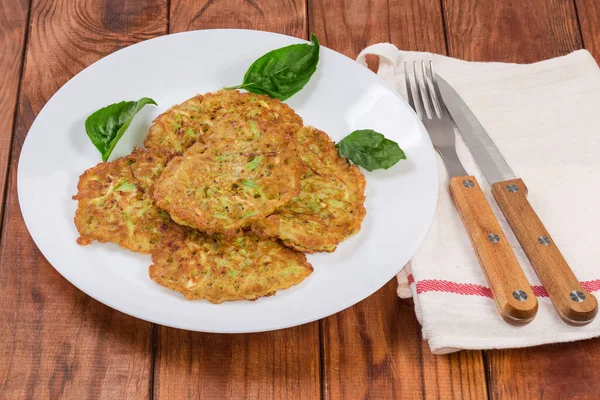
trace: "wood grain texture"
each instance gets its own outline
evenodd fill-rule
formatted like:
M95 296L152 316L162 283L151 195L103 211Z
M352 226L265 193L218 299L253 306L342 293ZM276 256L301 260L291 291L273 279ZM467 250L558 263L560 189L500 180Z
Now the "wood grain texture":
M160 327L158 351L156 357L154 398L163 399L215 399L219 398L238 399L314 399L320 397L319 337L318 324L314 323L293 328L264 333L227 335L223 334L210 334L177 330L172 328Z
M441 10L439 1L433 0L415 0L411 1L395 0L346 1L340 0L331 1L326 0L309 0L309 30L316 33L321 42L350 57L355 57L364 48L369 45L382 42L391 42L406 50L423 51L429 51L444 54L446 50Z
M481 399L486 397L486 386L481 351L471 352L453 356L433 356L427 345L420 337L420 328L410 302L398 298L396 294L397 285L394 279L367 299L352 307L322 321L324 397L328 399L357 398L448 398L453 395L457 398ZM441 10L439 1L418 0L410 2L397 0L374 0L362 2L309 0L309 30L316 33L322 44L353 58L367 45L390 40L400 48L445 53L445 45Z
M0 50L0 96L0 224L4 203L4 196L6 187L12 135L14 127L14 115L16 108L26 37L26 28L28 24L28 14L30 6L30 0L0 0Z
M488 351L490 396L491 400L516 399L542 399L547 400L585 399L596 400L600 391L600 340L595 339L577 342L519 349Z
M598 63L600 63L600 3L596 0L575 0L576 9L582 35L583 43L586 49L590 51Z
M425 342L422 343L422 358L424 367L423 374L423 388L426 399L465 399L480 400L488 398L485 371L481 351L462 351L446 355L433 355Z
M491 0L487 1L469 0L442 0L444 4L449 52L451 56L467 60L529 63L566 54L582 47L574 5L571 0Z
M420 326L416 320L412 301L399 299L396 294L396 281L391 281L379 291L354 307L322 320L323 342L324 394L326 399L386 399L397 398L408 399L441 398L479 399L486 398L486 385L481 352L477 351L449 355L435 356L420 336Z
M178 0L171 0L170 33L201 29L231 28L246 29L254 29L281 33L302 38L308 38L306 7L306 0L257 0L249 1L227 0L202 0L198 1Z
M160 326L158 333L158 346L156 354L154 396L161 399L190 398L276 399L285 398L312 399L320 397L321 387L320 379L319 328L318 322L297 327L273 332L242 335L223 335L184 331ZM308 38L305 1L204 1L196 2L173 0L171 4L170 32L179 32L194 29L223 28L246 28L273 31L304 38Z
M129 44L165 33L166 29L166 11L164 1L153 0L116 2L110 1L48 1L34 0L31 9L31 23L25 61L9 175L9 183L0 254L0 398L118 398L148 398L151 386L152 325L112 310L82 293L60 276L42 256L28 234L19 210L16 183L17 163L24 138L35 117L45 103L59 87L80 70L103 56Z
M526 198L527 188L521 178L492 184L492 193L523 249L558 313L565 322L569 324L579 325L591 322L598 313L598 304L595 297L583 288L551 236ZM572 292L580 292L581 297L571 298ZM540 237L546 240L540 241Z
M409 1L399 0L392 0L388 2L389 4L389 28L390 32L389 36L390 42L398 45L401 50L414 51L426 51L441 54L446 54L446 43L442 20L442 12L440 2L436 0L413 0Z
M455 204L491 291L495 302L502 318L509 323L524 324L532 321L537 313L538 305L537 300L529 283L510 245L477 180L474 176L455 176L450 179L450 191ZM512 294L519 291L523 291L527 297L521 301Z
M396 282L390 282L376 293L357 305L337 314L322 320L323 343L324 393L326 399L362 399L371 398L382 399L395 398L418 399L423 398L424 392L423 386L424 374L422 359L423 350L419 334L420 328L414 316L414 310L409 301L399 299L395 294Z

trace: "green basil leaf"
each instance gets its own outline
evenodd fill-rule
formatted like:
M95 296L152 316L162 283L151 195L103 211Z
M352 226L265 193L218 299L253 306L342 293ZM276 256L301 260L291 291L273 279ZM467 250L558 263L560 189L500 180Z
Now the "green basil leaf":
M124 101L107 106L96 111L87 118L85 124L86 133L94 145L100 152L102 156L102 161L106 162L110 156L117 143L129 126L134 116L147 104L158 105L153 99L145 97L137 101Z
M402 159L407 159L404 153L397 143L384 137L382 134L370 129L356 130L336 144L340 155L351 160L355 164L359 165L369 171L377 169L388 169Z
M242 84L228 89L244 89L255 94L266 94L274 98L284 100L292 96L303 88L316 70L319 59L320 45L315 35L311 34L311 44L295 44L271 51L259 58L250 66L245 75Z

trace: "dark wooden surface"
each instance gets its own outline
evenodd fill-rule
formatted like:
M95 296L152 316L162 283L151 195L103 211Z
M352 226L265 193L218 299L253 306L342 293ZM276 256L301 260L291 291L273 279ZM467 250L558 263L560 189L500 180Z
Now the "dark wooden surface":
M14 1L10 0L0 0L0 7L0 138L0 217L3 213L4 199L8 166L10 157L11 141L14 128L15 114L21 79L29 10L29 0Z
M561 55L585 46L600 60L600 5L597 0L372 0L366 1L332 0L201 0L101 0L0 0L0 213L2 217L0 263L0 398L272 398L336 398L537 399L598 398L600 394L600 339L519 350L461 352L445 356L433 356L421 337L411 301L397 299L393 281L364 301L336 315L311 324L275 332L246 335L219 335L187 332L153 325L122 314L93 300L65 281L44 259L29 236L19 210L16 188L16 167L23 141L38 112L58 88L87 65L124 46L163 34L196 29L239 27L274 31L304 38L314 31L323 44L352 57L368 44L389 40L402 49L430 51L471 60L517 62L530 62Z

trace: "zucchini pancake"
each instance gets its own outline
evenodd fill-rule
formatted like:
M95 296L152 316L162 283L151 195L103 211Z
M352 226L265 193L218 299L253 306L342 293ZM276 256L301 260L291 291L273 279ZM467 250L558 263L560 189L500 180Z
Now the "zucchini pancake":
M209 147L199 142L180 157L176 157L167 167L156 183L154 197L158 206L168 212L177 223L195 228L208 233L222 233L232 237L239 234L242 228L249 226L252 222L265 218L300 192L300 179L304 168L292 152L254 152L246 154L235 150L226 145L222 147Z
M212 234L217 233L233 236L240 234L242 229L250 226L252 222L262 220L299 194L301 186L300 180L306 168L297 155L297 150L293 135L299 127L292 124L270 124L265 121L249 120L239 113L233 113L216 122L207 132L205 140L199 141L181 155L170 162L156 183L154 197L158 206L168 212L175 222Z
M215 141L226 140L234 143L234 137L218 135L219 131L211 130L212 125L224 118L240 123L240 131L252 133L258 128L262 131L275 131L281 128L295 130L302 126L302 119L285 103L267 96L250 93L243 93L236 90L222 90L217 92L198 95L184 102L169 109L154 120L144 143L146 148L165 150L174 153L182 153L198 141L203 142L208 140ZM251 129L242 129L246 127Z
M356 165L351 164L339 155L334 143L326 133L312 127L304 127L296 132L294 136L298 152L303 162L308 168L301 180L301 193L267 218L254 222L251 231L261 237L280 238L284 244L297 250L311 253L319 251L333 252L340 242L358 232L366 213L364 206L365 178Z
M193 97L169 109L154 120L144 143L147 149L136 149L128 156L96 165L81 174L75 199L79 201L74 221L79 233L78 244L87 245L93 241L112 242L132 251L152 255L149 277L160 285L180 293L187 299L204 299L214 303L236 300L255 300L300 283L314 271L304 253L334 250L339 243L359 230L365 215L364 201L365 181L360 170L339 155L334 143L327 134L312 127L303 127L303 121L288 105L267 96L228 90Z
M80 235L76 242L82 245L87 245L93 241L118 243L122 248L141 253L151 253L154 247L160 240L164 232L170 231L174 232L181 231L181 227L174 223L166 213L155 206L151 194L152 183L164 168L170 156L158 151L135 149L130 155L110 162L102 163L85 171L78 181L78 193L72 198L79 201L74 221Z
M152 256L153 262L149 269L150 277L161 285L181 293L188 299L206 299L214 303L221 303L225 301L242 299L253 300L260 297L273 295L278 290L286 289L301 282L312 273L313 267L307 262L304 254L290 249L275 241L260 239L252 235L247 235L231 238L215 235L211 236L191 229L185 238L178 235L171 235Z

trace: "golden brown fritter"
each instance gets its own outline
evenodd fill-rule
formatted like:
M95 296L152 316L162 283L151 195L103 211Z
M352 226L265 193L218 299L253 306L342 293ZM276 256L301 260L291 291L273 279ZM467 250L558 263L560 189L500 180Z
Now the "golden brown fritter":
M256 220L263 219L298 194L300 190L300 178L306 169L298 157L289 126L281 127L249 123L243 118L227 117L210 129L218 130L217 135L226 139L206 144L199 142L187 150L182 156L174 158L167 166L155 185L154 198L158 207L168 212L175 222L212 234L217 233L233 236Z
M180 236L172 236L169 240L165 239L152 255L153 263L149 269L150 278L161 285L181 293L188 299L206 299L214 303L244 299L253 300L260 297L273 295L278 290L286 289L303 281L313 270L312 266L307 262L304 254L292 250L276 242L269 240L262 240L252 235L229 238L222 236L211 236L190 229L185 239Z
M170 157L158 151L136 149L128 156L106 163L102 163L85 171L80 178L78 185L78 194L72 197L79 202L74 220L80 235L76 242L85 246L94 240L118 243L121 247L140 253L150 253L165 232L183 232L183 228L172 222L168 214L155 206L151 195L153 182L162 171Z
M300 194L267 218L253 223L252 231L261 237L268 238L280 238L284 244L297 250L310 253L318 251L334 251L337 245L350 236L358 232L365 215L364 201L365 179L359 169L340 156L333 142L326 133L311 127L305 127L296 132L297 151L309 170L302 178Z
M302 126L302 119L288 106L279 100L263 95L248 93L242 93L236 90L222 90L217 92L196 96L180 104L173 107L155 119L144 144L146 148L166 150L173 153L181 153L198 141L204 142L209 138L217 141L232 139L228 137L219 136L220 130L210 130L219 120L229 118L247 127L258 126L262 129L268 126L275 130L284 125L295 125L296 129ZM251 133L252 129L245 129Z

